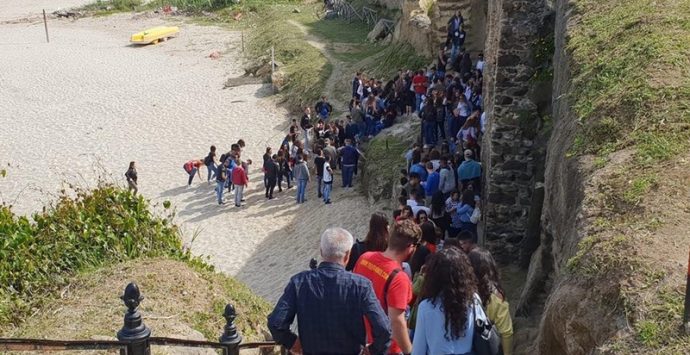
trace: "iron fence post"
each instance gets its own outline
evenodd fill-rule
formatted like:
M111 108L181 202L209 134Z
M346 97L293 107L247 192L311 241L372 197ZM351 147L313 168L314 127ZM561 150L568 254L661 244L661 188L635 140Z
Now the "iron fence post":
M118 331L117 336L118 340L129 343L126 350L126 355L150 355L150 346L148 340L151 334L151 330L143 323L141 315L138 311L138 307L140 303L144 298L141 294L138 286L134 283L128 283L121 298L128 309L124 317L124 326ZM125 353L121 350L121 354Z
M226 325L224 331L219 340L221 344L225 345L225 348L223 349L224 355L239 355L239 346L242 341L242 337L240 333L237 329L234 323L236 317L236 313L235 309L231 304L227 304L224 311L223 316L226 320Z

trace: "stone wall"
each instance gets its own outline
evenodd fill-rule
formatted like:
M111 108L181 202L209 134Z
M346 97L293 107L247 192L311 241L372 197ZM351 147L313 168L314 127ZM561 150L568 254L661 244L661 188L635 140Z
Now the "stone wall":
M483 188L484 212L484 235L487 247L491 249L497 259L503 262L515 262L519 253L519 247L525 235L532 205L535 185L540 182L535 178L538 165L544 160L543 151L535 144L543 118L545 108L539 106L543 99L535 88L534 78L540 64L535 57L537 49L535 45L553 27L548 23L552 10L545 0L532 1L516 0L494 0L489 2L488 17L488 32L486 44L487 59L485 102L488 124L482 145L482 160L485 171Z

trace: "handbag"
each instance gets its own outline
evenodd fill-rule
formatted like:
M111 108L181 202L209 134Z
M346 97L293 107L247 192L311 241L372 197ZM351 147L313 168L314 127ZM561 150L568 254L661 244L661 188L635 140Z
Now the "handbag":
M493 325L484 311L480 297L475 293L473 302L474 324L474 329L472 349L475 355L497 355L502 354L501 342L501 338L494 324ZM478 318L478 312L480 316Z

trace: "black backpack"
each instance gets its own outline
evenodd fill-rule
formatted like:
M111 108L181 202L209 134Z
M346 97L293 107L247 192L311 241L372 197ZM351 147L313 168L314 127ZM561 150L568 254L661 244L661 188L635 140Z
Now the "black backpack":
M204 159L204 164L207 166L211 164L213 160L210 152Z

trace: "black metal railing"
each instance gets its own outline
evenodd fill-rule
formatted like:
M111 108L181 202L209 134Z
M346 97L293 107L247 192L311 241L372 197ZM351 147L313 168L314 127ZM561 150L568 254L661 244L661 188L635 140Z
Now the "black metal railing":
M125 314L123 327L117 333L117 341L75 340L53 340L9 338L0 338L0 352L7 351L54 351L77 350L119 350L121 355L150 355L152 346L165 346L221 349L224 355L238 355L240 350L251 349L274 349L279 346L275 342L269 341L264 342L242 343L242 337L235 325L236 313L235 309L231 304L227 304L223 314L226 324L218 342L190 340L161 337L151 337L151 329L144 324L138 308L143 298L138 287L135 283L131 283L126 286L124 293L121 297L127 309ZM286 354L285 350L280 348L281 354Z

